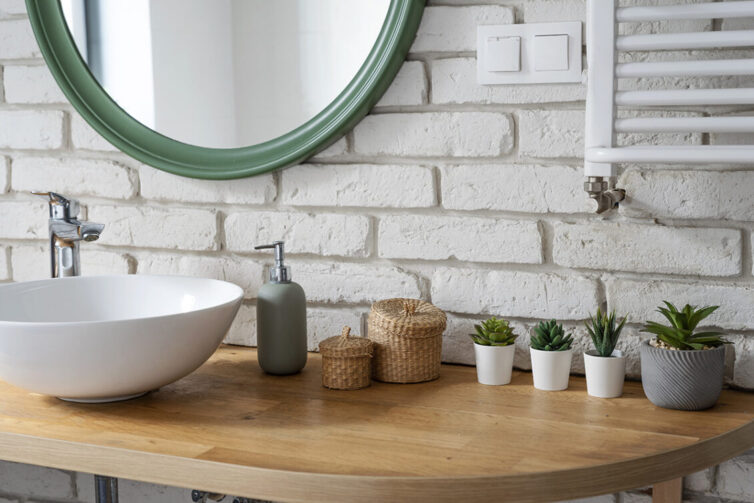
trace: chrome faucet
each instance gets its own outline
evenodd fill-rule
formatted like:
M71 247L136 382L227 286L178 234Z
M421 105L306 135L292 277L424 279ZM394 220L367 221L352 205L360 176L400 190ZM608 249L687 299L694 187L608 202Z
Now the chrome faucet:
M80 211L79 201L67 198L55 192L33 192L33 194L48 197L50 217L49 221L51 272L53 278L76 276L80 275L80 266L79 245L80 241L96 241L104 228L103 224L79 221L77 218Z

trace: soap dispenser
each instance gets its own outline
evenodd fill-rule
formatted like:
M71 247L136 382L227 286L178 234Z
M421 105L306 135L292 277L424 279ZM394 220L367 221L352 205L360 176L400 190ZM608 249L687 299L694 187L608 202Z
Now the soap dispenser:
M290 270L284 263L284 241L277 241L272 244L254 247L256 250L265 249L274 249L275 257L275 265L270 271L270 281L262 286L258 293L257 308L257 332L258 362L262 369L269 374L282 375L295 374L303 369L307 360L306 300L304 291L300 285L291 281Z

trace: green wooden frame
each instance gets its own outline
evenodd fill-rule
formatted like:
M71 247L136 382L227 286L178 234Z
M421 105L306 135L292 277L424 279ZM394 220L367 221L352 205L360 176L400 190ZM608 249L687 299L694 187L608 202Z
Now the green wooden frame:
M263 143L246 147L227 149L206 148L179 142L158 133L140 123L117 105L97 82L81 57L69 32L59 0L26 0L28 15L42 53L55 79L70 102L95 130L116 147L141 162L178 175L207 179L227 179L251 176L299 163L335 142L358 123L376 103L391 83L403 62L417 31L424 7L424 0L392 0L380 34L368 57L354 78L332 103L306 123L284 135Z

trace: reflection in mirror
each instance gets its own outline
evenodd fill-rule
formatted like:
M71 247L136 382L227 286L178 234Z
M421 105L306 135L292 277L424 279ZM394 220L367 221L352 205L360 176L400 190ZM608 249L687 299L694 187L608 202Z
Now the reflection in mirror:
M209 148L232 148L253 145L275 138L300 126L324 109L350 82L366 59L380 32L391 0L60 0L70 33L94 77L120 107L146 126L177 141Z

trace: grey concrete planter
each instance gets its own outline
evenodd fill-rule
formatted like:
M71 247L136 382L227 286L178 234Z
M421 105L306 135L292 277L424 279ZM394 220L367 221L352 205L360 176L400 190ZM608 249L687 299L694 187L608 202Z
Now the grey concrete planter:
M725 351L724 346L708 350L670 350L654 347L644 341L641 345L641 371L643 388L648 399L659 407L682 410L702 410L712 407L718 399L722 389L724 373Z

